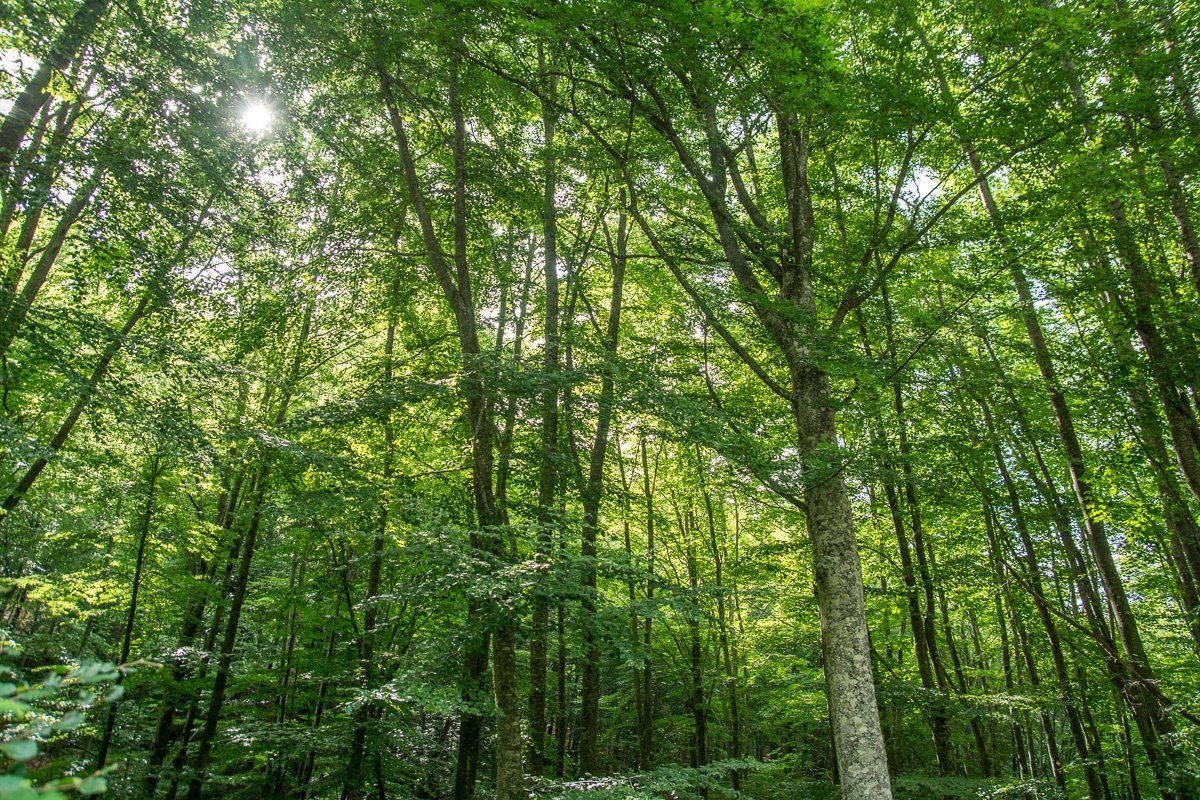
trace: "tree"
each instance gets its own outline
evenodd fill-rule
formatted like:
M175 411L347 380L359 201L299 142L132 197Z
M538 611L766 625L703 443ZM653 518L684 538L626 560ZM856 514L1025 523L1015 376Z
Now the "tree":
M575 797L935 797L1189 798L1195 793L1200 594L1195 208L1195 39L1189 7L1161 3L1088 6L707 0L696 4L407 3L336 8L308 2L119 5L17 2L0 77L0 445L5 453L0 558L0 795L104 790L115 797Z

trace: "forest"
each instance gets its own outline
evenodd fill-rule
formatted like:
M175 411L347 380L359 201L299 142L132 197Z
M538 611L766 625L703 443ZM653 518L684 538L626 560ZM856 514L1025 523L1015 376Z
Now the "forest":
M1200 2L1192 0L51 0L0 0L0 798L403 800L1195 800L1200 797L1200 236Z

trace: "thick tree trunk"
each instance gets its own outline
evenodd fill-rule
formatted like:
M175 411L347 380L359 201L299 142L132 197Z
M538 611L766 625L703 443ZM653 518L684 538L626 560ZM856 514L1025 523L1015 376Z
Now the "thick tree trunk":
M862 574L850 500L840 464L834 400L830 392L828 375L815 362L808 344L815 335L808 326L788 320L756 305L761 322L784 356L789 368L791 408L796 425L798 461L805 466L804 497L807 530L812 543L818 603L821 612L823 660L840 784L844 800L891 800L891 791L886 752L876 700ZM780 287L783 297L808 318L817 318L812 278L813 210L807 170L810 145L807 119L799 124L777 115L782 177L787 201L789 242L780 264ZM724 252L741 287L755 295L762 291L739 244L722 198L724 186L723 171L719 182L706 184L706 193ZM724 165L723 151L714 141L714 126L709 124L710 154L713 164Z
M71 19L62 29L35 73L14 101L10 110L0 125L0 186L9 187L5 180L8 167L14 161L19 148L37 114L49 98L49 87L53 74L65 70L91 36L107 7L107 0L84 0Z
M581 672L581 709L579 769L581 775L598 774L597 744L599 729L600 665L602 657L597 623L596 544L603 491L603 477L613 413L615 386L615 361L619 339L625 270L626 266L627 220L623 210L618 216L618 226L615 244L610 238L612 289L604 347L604 360L595 434L590 453L586 483L582 488L583 516L581 552L584 572L582 608L585 652ZM624 209L624 190L621 190L620 207Z
M808 534L812 541L831 721L844 800L891 800L886 751L876 701L861 568L850 500L843 478L834 410L836 403L814 345L824 341L825 332L819 329L812 270L815 225L808 173L811 119L796 119L776 113L781 178L787 209L787 228L769 242L747 244L737 227L727 191L731 149L722 136L714 103L700 92L692 95L693 108L705 123L706 161L696 159L671 122L656 87L642 83L632 101L676 153L706 203L731 276L788 367L790 386L785 389L724 329L722 337L774 394L787 396L796 425L798 460L804 467L804 502ZM778 284L769 293L756 272L756 259ZM638 213L637 222L651 239L652 233L646 220ZM686 291L691 287L676 267L671 269ZM763 254L779 249L780 257L767 263ZM702 299L689 290L703 311L708 311ZM753 213L739 193L743 207Z
M521 757L521 740L515 645L515 629L511 626L506 626L494 631L492 638L493 679L496 707L497 754L496 775L496 788L497 800L512 800L523 795L523 777Z
M844 800L887 800L891 795L886 753L880 724L873 680L862 575L850 501L838 465L826 464L820 474L807 476L805 493L807 530L812 541L818 603L821 611L822 645L831 719ZM836 431L827 377L817 369L793 367L793 383L797 398L795 407L801 463L818 464L837 448Z
M554 135L557 116L552 105L557 78L550 76L543 49L539 46L539 64L541 79L549 98L542 101L543 163L544 179L542 205L543 246L543 271L545 286L543 364L545 387L542 392L541 449L538 472L538 531L535 555L541 569L549 570L553 541L555 493L557 485L558 399L557 376L559 364L559 296L557 255L556 168ZM535 590L532 605L530 640L530 686L528 704L529 727L528 770L532 775L542 775L545 766L547 644L549 633L550 598L545 591Z
M495 495L494 452L495 429L480 345L467 248L467 205L466 124L458 90L462 41L449 42L449 109L453 126L452 151L454 166L452 223L453 233L453 258L449 260L440 242L425 197L405 124L395 97L393 79L381 65L378 70L387 111L401 159L405 185L417 219L431 268L454 315L463 367L458 389L465 403L471 446L471 470L475 515L480 529L471 544L493 558L504 559L503 529L507 526L507 514ZM516 685L515 623L507 619L495 622L491 637L493 692L496 705L496 800L513 800L521 793L523 780L519 700ZM469 753L477 747L478 723L466 713L461 721L459 762L456 774L456 799L472 795L475 760ZM480 664L478 655L467 654L468 681Z

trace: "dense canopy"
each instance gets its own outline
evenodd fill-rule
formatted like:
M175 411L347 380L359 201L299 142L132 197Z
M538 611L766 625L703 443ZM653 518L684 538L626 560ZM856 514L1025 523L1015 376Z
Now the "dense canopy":
M240 798L728 798L1193 800L1200 796L1200 240L1200 6L1193 0L634 0L355 0L0 0L0 798Z

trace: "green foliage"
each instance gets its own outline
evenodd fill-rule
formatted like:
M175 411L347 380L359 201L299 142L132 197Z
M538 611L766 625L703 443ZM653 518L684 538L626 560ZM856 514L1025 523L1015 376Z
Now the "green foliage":
M161 796L450 797L460 754L488 797L496 774L497 698L515 691L530 747L529 699L546 691L544 771L530 779L538 798L735 798L839 797L823 633L832 607L816 600L818 494L844 484L858 548L838 554L862 574L871 670L895 798L1098 798L1086 772L1103 761L1110 795L1187 795L1196 782L1200 631L1200 315L1200 249L1187 234L1200 206L1196 3L1043 4L841 0L670 0L655 3L431 0L335 7L311 0L111 4L48 77L44 99L0 169L0 618L11 640L0 653L0 797ZM7 115L65 34L82 2L0 0L0 99ZM463 658L511 632L516 674L492 674ZM585 688L599 695L596 777L583 775ZM549 224L556 235L558 298L544 278ZM1152 678L1128 679L1139 637ZM534 686L535 648L546 646L545 686ZM1169 712L1146 718L1139 685ZM266 126L245 125L248 106L270 109ZM547 337L550 309L558 308L557 353ZM480 742L458 744L477 716Z
M614 800L651 800L669 795L686 800L707 796L722 798L738 796L722 785L730 774L736 771L754 780L756 776L771 772L770 768L755 760L725 759L696 768L674 765L640 773L592 778L563 782L541 780L530 790L530 797L540 800L581 800L586 797Z
M38 676L27 676L16 665L23 649L5 633L0 633L0 737L0 749L5 763L5 774L0 776L0 796L6 800L64 800L73 794L83 796L104 794L107 790L106 769L79 776L60 776L66 765L53 751L86 724L88 712L118 701L125 690L116 681L120 674L134 672L128 665L119 669L108 662L87 662L71 668L57 666L38 671Z

